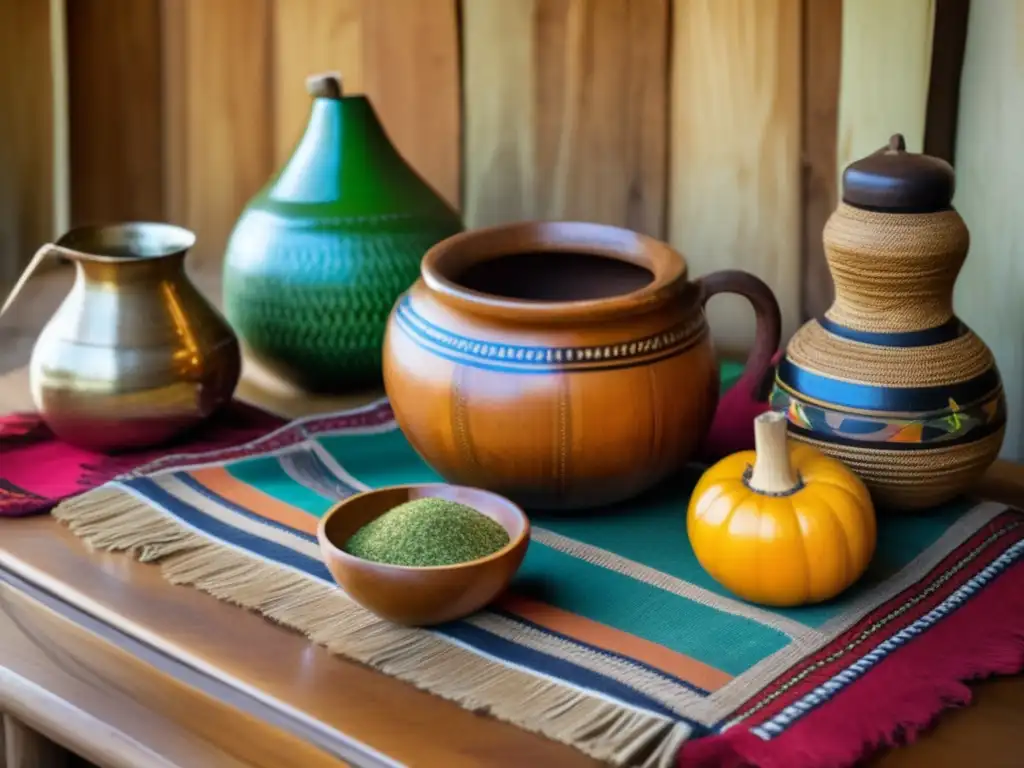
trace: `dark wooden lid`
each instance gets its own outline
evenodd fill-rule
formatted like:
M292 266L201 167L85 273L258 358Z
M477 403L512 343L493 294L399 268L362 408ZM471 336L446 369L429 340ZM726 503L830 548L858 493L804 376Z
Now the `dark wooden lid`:
M887 212L924 213L950 209L955 185L955 176L952 166L941 158L907 152L904 137L895 133L887 146L849 165L843 172L843 202L860 208Z

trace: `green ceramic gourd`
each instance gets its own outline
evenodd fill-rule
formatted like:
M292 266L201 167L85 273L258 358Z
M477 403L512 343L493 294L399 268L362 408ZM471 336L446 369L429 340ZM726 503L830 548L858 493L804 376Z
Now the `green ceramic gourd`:
M387 316L396 300L418 277L421 258L432 245L462 230L461 218L401 157L388 138L369 100L363 96L343 96L337 75L311 76L306 86L314 100L306 130L287 163L248 204L229 238L224 267L224 301L226 313L251 356L281 378L308 391L333 392L378 383L381 375L381 349Z

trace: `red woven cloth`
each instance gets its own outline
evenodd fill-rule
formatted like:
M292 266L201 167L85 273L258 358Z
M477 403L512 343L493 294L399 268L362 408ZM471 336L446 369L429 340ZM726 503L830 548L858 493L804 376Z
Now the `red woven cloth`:
M241 444L262 436L286 422L257 408L235 401L200 428L173 442L149 449L108 455L77 448L57 439L37 414L16 414L0 417L0 516L22 516L47 512L60 500L98 486L125 472L167 454L210 450Z

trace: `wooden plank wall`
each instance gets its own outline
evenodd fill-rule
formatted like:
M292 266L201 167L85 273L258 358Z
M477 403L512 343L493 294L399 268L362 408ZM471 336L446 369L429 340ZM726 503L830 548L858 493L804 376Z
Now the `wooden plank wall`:
M69 203L67 88L64 38L65 20L63 0L17 0L13 2L0 2L0 179L0 296L5 297L36 249L67 227Z
M659 237L664 235L667 145L669 13L668 0L462 0L464 66L466 217L469 226L483 226L518 219L588 219L627 227Z
M1021 318L1003 321L985 304L986 286L1018 292L1020 171L1004 158L1019 158L1020 92L1022 0L467 0L134 0L17 0L0 6L0 94L14 119L0 122L0 285L12 278L37 245L71 222L159 217L191 227L199 237L192 268L217 272L228 234L246 200L282 165L303 130L310 105L303 80L317 70L340 71L347 93L368 93L398 149L475 227L526 218L586 219L622 225L668 240L688 257L693 275L724 268L746 268L771 283L782 305L786 332L829 307L833 291L821 247L821 231L838 198L842 167L902 131L912 151L923 148L955 161L961 174L958 204L969 218L975 245L958 294L973 324L992 338L1015 395L1024 403ZM752 316L739 299L722 298L711 305L712 325L720 347L743 347L753 338ZM54 35L66 6L68 67ZM70 113L70 140L62 143L62 102ZM1009 443L1024 456L1024 437L1017 431ZM69 94L61 102L64 70Z
M784 332L788 335L798 328L800 309L801 90L800 49L802 3L798 0L678 0L674 3L672 85L671 162L669 241L685 255L694 276L724 268L741 268L758 275L773 287L782 309ZM723 297L709 306L709 319L721 348L744 349L754 340L753 310L739 297Z
M69 68L68 107L70 124L71 224L76 225L108 220L159 219L165 215L162 156L164 113L161 86L161 46L152 43L160 40L160 5L158 0L137 0L119 5L116 13L111 13L109 0L76 0L67 4L67 40L68 60L76 65Z
M1024 0L974 0L970 6L956 142L958 181L955 203L971 231L971 249L958 281L955 299L958 313L993 349L1005 383L1010 418L1002 456L1018 460L1024 460L1024 281L1024 152L1021 148L1024 127Z
M273 0L271 81L275 101L272 125L275 166L285 162L304 127L310 106L303 82L308 74L329 69L340 73L345 93L368 95L397 149L452 205L460 205L461 135L460 85L460 51L456 2L448 0Z
M271 136L272 101L268 84L271 71L270 34L270 6L268 0L166 0L163 5L163 83L175 106L165 112L165 186L169 219L193 229L198 237L193 267L216 270L233 223L250 197L261 187L273 168Z
M842 53L843 0L816 0L805 3L802 18L802 114L801 124L803 169L802 190L802 282L801 307L803 319L819 316L827 310L833 300L834 292L825 257L822 237L823 229L839 198L838 131L839 92L841 83Z
M905 137L908 150L919 153L923 149L926 111L931 64L935 0L855 0L843 3L842 34L842 58L839 97L838 169L842 169L851 162L884 146L892 133L901 132Z

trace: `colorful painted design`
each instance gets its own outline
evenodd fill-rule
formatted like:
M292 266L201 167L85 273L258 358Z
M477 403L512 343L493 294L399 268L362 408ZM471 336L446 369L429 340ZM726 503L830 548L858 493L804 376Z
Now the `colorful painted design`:
M948 408L942 412L909 419L889 418L848 413L805 402L777 385L772 392L770 402L772 409L786 412L791 425L797 429L812 433L821 439L837 439L862 443L886 443L888 447L898 447L901 443L915 446L945 444L961 440L972 439L986 435L1005 422L1005 399L1001 389L985 401L963 408L952 398L947 398Z
M791 393L798 393L803 400L832 406L837 410L883 412L904 414L941 412L946 410L951 397L958 403L971 403L986 401L1001 391L1001 381L996 367L990 367L978 375L964 381L933 386L901 387L864 384L860 382L835 378L796 364L787 357L780 362L776 376L776 385Z
M396 322L416 344L442 357L467 365L508 372L542 373L560 370L604 370L645 364L680 354L694 346L706 336L707 328L702 313L695 313L683 323L652 335L637 339L627 339L613 344L573 347L557 347L516 345L463 336L431 323L414 309L407 294L400 301L396 311Z

